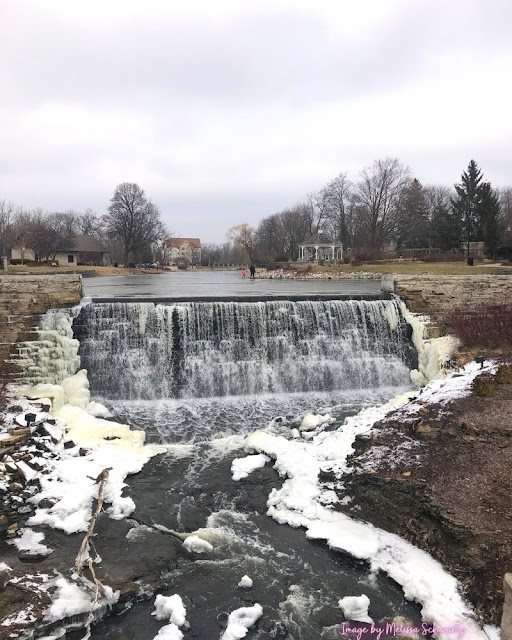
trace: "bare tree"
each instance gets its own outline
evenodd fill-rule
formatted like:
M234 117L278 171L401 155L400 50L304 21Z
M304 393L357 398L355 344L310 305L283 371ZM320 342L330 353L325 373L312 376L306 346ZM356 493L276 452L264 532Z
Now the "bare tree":
M78 233L92 236L99 240L102 240L103 223L101 217L96 214L92 209L88 208L82 213L77 215L77 223Z
M44 213L40 210L36 210L31 216L28 227L29 229L28 236L25 241L25 245L34 251L35 255L40 259L44 259L55 260L58 252L61 251L73 250L75 245L76 227L76 219L74 215L69 212L65 213L52 213L48 214Z
M161 221L158 207L148 200L143 190L136 183L122 183L116 187L108 212L104 217L105 226L109 235L118 238L122 245L124 262L125 266L128 266L130 254L141 250L146 246L162 241L166 235L165 227Z
M247 254L248 259L251 264L254 264L256 252L257 240L256 234L254 228L247 223L243 223L233 227L228 230L227 235L228 239L244 248Z
M353 211L352 205L352 188L353 186L346 173L341 173L324 187L326 203L326 216L332 231L334 238L341 240L345 248L349 246L351 239L351 215Z
M381 248L384 241L394 235L400 210L400 204L405 189L410 183L410 170L395 158L387 158L373 162L371 166L363 169L360 175L360 179L356 188L356 196L359 214L363 225L368 233L368 239L371 250L375 253Z
M13 224L15 213L15 205L11 202L4 200L0 200L0 256L4 256L9 248L12 241Z

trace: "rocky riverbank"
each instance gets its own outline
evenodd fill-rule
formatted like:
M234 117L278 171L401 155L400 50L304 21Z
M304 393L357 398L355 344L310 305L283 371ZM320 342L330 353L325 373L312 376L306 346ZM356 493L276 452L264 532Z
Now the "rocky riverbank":
M276 270L262 271L257 274L258 279L276 279L299 280L381 280L384 274L383 273L359 271L313 271L306 269L302 270Z
M358 436L351 462L352 474L343 479L344 487L338 494L344 499L336 508L360 519L397 534L432 555L463 585L468 599L482 618L499 625L503 604L502 582L504 573L512 569L512 508L510 498L512 494L512 380L509 368L506 376L486 376L490 386L482 391L478 385L471 395L433 402L419 395L416 400L392 413L372 428L371 432ZM325 473L323 479L333 481L333 473Z

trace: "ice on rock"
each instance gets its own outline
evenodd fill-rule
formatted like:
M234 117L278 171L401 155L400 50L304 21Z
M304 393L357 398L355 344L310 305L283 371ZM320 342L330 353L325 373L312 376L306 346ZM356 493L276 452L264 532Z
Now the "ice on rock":
M65 578L61 577L56 582L57 588L56 597L45 614L45 619L51 622L56 622L65 618L87 612L91 610L93 602L91 596L75 584L68 582Z
M176 594L167 597L160 594L156 596L155 603L155 611L151 614L156 617L157 620L167 620L178 627L184 626L186 619L186 609L180 596Z
M221 640L238 640L245 637L248 631L257 621L263 615L263 610L261 605L257 603L251 607L244 607L237 609L230 614L228 618L228 623L226 629L221 637Z
M186 550L190 552L200 553L209 552L213 550L213 546L207 541L203 539L196 535L191 535L184 540L183 545Z
M182 640L184 636L178 627L174 624L170 624L165 626L160 629L157 635L153 640Z
M314 414L310 413L305 415L303 419L299 428L302 431L306 431L313 430L322 425L327 424L332 424L335 420L328 414L324 415L318 414Z
M23 389L27 397L38 397L42 395L53 398L52 412L61 427L66 428L66 439L74 442L78 447L63 451L58 459L53 461L48 474L40 474L41 492L32 501L37 503L45 497L55 503L48 509L40 508L29 521L30 526L46 524L69 533L87 530L92 511L92 504L97 495L98 485L95 480L104 469L111 468L104 492L105 505L111 518L120 519L130 515L136 507L131 498L122 495L125 487L125 479L128 475L139 472L150 458L164 451L164 447L144 444L145 433L92 415L83 408L89 405L89 385L86 372L82 371L62 381L61 385L39 385ZM79 448L87 449L87 453L81 457L76 454Z
M256 469L264 467L267 462L270 461L270 457L263 454L254 454L256 455L251 455L244 458L235 458L232 463L231 469L233 481L238 481L246 477Z
M369 597L364 594L360 596L347 596L339 600L339 606L343 612L344 616L349 620L370 623L374 620L368 615L368 611L370 603Z
M15 545L19 551L24 552L25 554L39 557L51 554L53 550L41 543L44 539L44 534L41 532L36 532L29 528L21 530L21 536L13 539L10 543Z
M247 589L252 587L253 585L253 581L249 576L245 575L244 575L238 583L238 586L241 588Z

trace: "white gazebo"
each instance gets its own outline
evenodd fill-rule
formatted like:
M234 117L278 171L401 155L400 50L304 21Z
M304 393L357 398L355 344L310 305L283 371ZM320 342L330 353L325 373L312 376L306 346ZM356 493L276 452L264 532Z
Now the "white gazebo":
M335 261L343 259L343 245L329 238L320 230L311 236L299 245L299 261Z

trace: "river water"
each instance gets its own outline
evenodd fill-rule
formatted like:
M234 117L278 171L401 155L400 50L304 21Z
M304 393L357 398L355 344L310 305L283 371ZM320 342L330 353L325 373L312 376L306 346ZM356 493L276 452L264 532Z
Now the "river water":
M376 282L325 281L241 281L239 273L210 273L201 272L87 280L86 295L110 300L85 306L74 323L75 336L79 338L82 366L88 369L93 397L105 403L118 419L145 430L149 441L175 445L169 452L150 461L141 473L128 479L128 493L138 505L134 517L148 524L159 524L182 533L205 528L214 548L211 553L179 566L161 566L169 586L164 595L179 594L185 601L190 628L184 638L219 638L228 612L258 601L265 608L262 620L246 637L309 640L337 638L342 617L337 601L344 596L367 594L371 600L370 615L376 620L391 620L398 615L419 623L419 609L405 599L400 588L385 576L370 574L368 566L307 539L301 530L278 524L266 515L266 501L271 490L283 482L270 463L239 482L232 481L230 470L233 458L244 456L243 437L262 428L290 439L306 413L329 413L336 421L329 429L341 429L345 418L368 406L380 404L409 388L410 341L397 304L391 300L345 300L229 302L136 302L114 302L111 298L174 298L244 296L369 294L373 299L379 288ZM122 616L95 626L91 637L133 640L152 640L162 625L151 616L152 599L141 601ZM255 581L252 590L245 591L236 585L245 573Z

